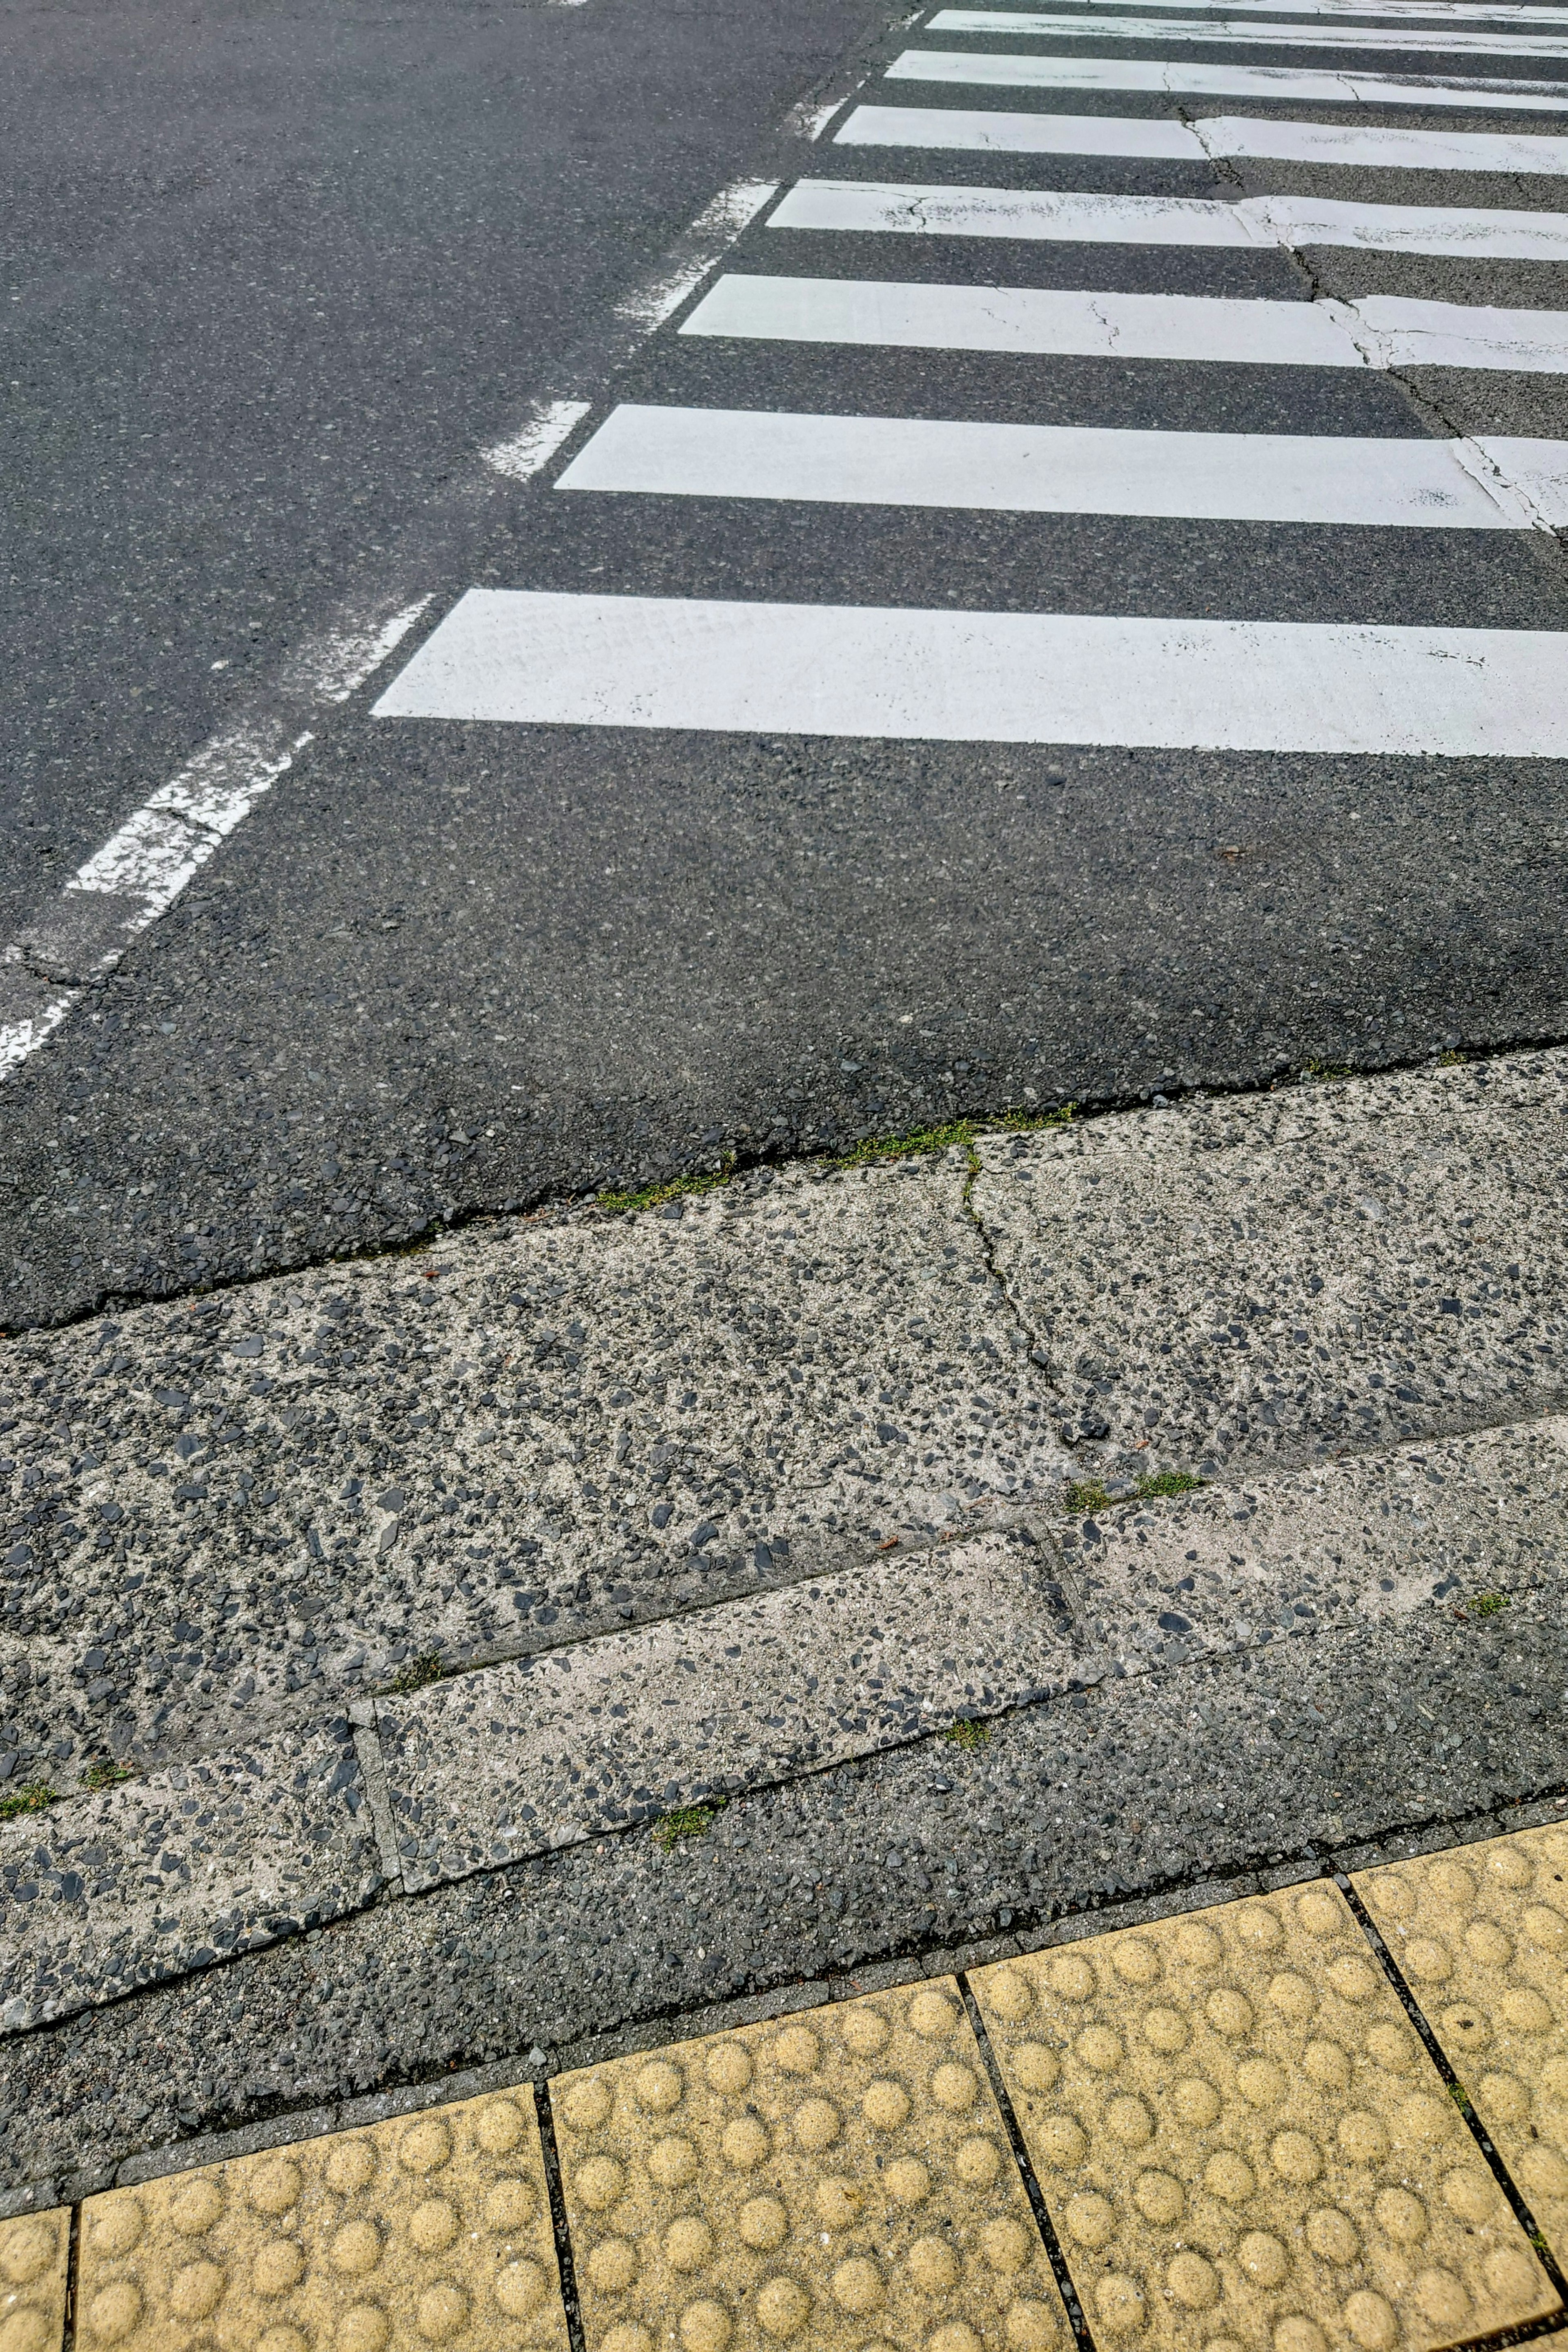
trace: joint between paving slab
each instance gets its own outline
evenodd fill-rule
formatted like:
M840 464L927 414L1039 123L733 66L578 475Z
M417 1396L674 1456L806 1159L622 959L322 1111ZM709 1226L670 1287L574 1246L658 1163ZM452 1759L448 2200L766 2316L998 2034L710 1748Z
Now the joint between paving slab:
M585 2352L575 2272L575 2262L566 2214L563 2176L548 2083L542 2080L535 2085L535 2107L558 2266L571 2352Z
M351 1701L346 1713L353 1728L353 1745L362 1772L384 1876L396 1895L407 1894L393 1818L389 1783L374 1698Z

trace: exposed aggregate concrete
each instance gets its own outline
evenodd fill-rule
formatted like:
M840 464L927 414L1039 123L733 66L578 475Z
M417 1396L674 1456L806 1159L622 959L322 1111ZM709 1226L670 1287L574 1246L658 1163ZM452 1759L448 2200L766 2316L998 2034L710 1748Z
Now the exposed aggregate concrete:
M7 2044L0 2079L0 2196L13 2205L50 2202L100 2184L137 2153L328 2101L505 2059L539 2070L570 2062L587 2039L677 2017L717 1998L782 1985L797 2000L813 1982L981 1936L1007 1935L1139 1895L1179 1905L1182 1887L1285 1864L1313 1869L1339 1849L1374 1858L1412 1834L1452 1843L1455 1819L1484 1816L1563 1792L1568 1634L1555 1600L1529 1598L1479 1622L1436 1605L1398 1625L1340 1629L1074 1694L1010 1717L975 1753L931 1741L735 1803L708 1835L666 1853L641 1829L396 1903Z

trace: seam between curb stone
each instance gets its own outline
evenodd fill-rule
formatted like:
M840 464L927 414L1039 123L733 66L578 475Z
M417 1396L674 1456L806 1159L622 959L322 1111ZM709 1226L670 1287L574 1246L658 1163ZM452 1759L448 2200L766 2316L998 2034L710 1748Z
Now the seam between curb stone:
M394 1891L401 1895L408 1891L404 1879L392 1814L390 1789L380 1736L374 1699L352 1700L347 1710L353 1731L353 1744L363 1780L384 1876Z
M1350 1876L1334 1867L1324 1871L1342 1893L1458 2109L1564 2305L1568 2307L1568 2284L1549 2242L1479 2116L1393 1954L1364 1906ZM1526 2329L1502 2331L1486 2342L1521 2343L1562 2326L1562 2311L1555 2317L1534 2323Z

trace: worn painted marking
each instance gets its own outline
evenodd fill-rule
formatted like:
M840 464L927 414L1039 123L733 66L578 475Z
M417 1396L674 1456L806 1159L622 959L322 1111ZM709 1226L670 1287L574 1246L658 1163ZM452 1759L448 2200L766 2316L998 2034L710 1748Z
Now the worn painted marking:
M1547 59L1568 58L1568 38L1528 32L1512 35L1464 30L1387 29L1313 23L1262 25L1240 19L1091 18L1003 9L943 8L928 21L932 33L1005 34L1011 37L1064 37L1373 50L1468 56L1512 56Z
M925 150L1102 155L1203 161L1221 156L1293 161L1356 167L1568 175L1568 137L1378 128L1218 116L1186 123L1154 118L866 106L856 107L831 143Z
M1475 78L1456 81L1440 78L1136 58L1082 58L932 50L901 52L888 67L884 79L980 87L1158 92L1166 96L1199 95L1300 102L1355 103L1543 113L1568 111L1568 90L1554 83Z
M1487 488L1486 474L1461 462L1453 441L1149 431L627 405L619 405L557 481L561 490L797 499L1033 512L1079 512L1335 524L1489 530L1528 527L1532 518ZM1568 443L1521 443L1516 462L1556 467L1560 496L1568 489ZM1510 470L1507 444L1491 459L1505 475Z
M1273 17L1300 16L1409 21L1429 24L1470 23L1497 26L1534 25L1562 26L1564 18L1562 5L1485 5L1483 0L1154 0L1154 5L1186 13L1255 14ZM1088 7L1147 7L1150 0L1083 0Z
M497 471L521 483L531 479L549 461L590 412L591 404L582 400L555 400L539 403L518 433L506 441L481 451L485 462Z
M469 590L374 708L384 717L932 740L1087 743L1353 753L1548 757L1568 756L1568 635L1555 633L904 609Z
M1352 307L1359 333L1374 364L1391 369L1424 365L1549 373L1568 373L1568 312L1540 310L1507 310L1386 297L1363 297Z

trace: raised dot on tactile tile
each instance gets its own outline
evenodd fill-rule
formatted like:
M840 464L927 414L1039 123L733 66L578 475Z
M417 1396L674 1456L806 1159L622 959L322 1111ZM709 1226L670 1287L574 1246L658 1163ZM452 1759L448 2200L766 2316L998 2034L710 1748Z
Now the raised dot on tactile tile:
M1158 2004L1145 2011L1142 2021L1142 2030L1144 2037L1152 2047L1163 2054L1173 2054L1184 2048L1190 2035L1185 2019L1175 2010Z
M868 2122L879 2130L894 2130L906 2120L910 2110L910 2099L902 2085L893 2080L878 2080L869 2084L862 2099L862 2111Z
M1009 2070L1024 2088L1039 2093L1047 2092L1054 2085L1059 2072L1059 2065L1055 2054L1045 2045L1032 2041L1018 2045L1011 2053Z
M986 2137L972 2137L961 2142L954 2155L953 2168L958 2179L967 2187L977 2189L988 2187L994 2182L1002 2168L1001 2155L994 2142Z
M1284 1931L1281 1924L1271 1909L1262 1905L1238 1906L1228 1921L1237 1938L1250 1950L1260 1952L1271 1949L1282 1940Z
M947 2112L956 2114L964 2112L973 2105L979 2092L978 2080L971 2068L956 2062L948 2062L937 2067L931 2080L931 2093L936 2103Z
M1449 2272L1435 2268L1423 2271L1415 2281L1414 2292L1417 2306L1434 2326L1448 2330L1458 2330L1468 2316L1469 2296L1462 2283Z
M1244 2234L1237 2246L1237 2256L1239 2266L1253 2284L1264 2289L1272 2289L1281 2283L1289 2272L1289 2259L1287 2250L1278 2238L1266 2231L1251 2231Z
M1496 2193L1489 2178L1478 2168L1459 2167L1447 2173L1442 2185L1444 2203L1462 2221L1477 2223L1493 2216Z
M1002 1967L988 1979L986 1985L986 2003L1005 2021L1015 2023L1028 2014L1033 2006L1033 1994L1027 1979L1019 1970Z
M46 2222L18 2221L0 2230L0 2275L16 2285L26 2284L41 2276L53 2263L58 2243L55 2229Z
M168 2297L170 2308L181 2321L196 2322L212 2315L227 2289L226 2273L219 2263L203 2260L185 2264L175 2273L170 2284Z
M1398 2326L1393 2307L1384 2296L1371 2290L1360 2290L1349 2297L1344 2307L1343 2318L1347 2330L1357 2344L1364 2347L1364 2352L1388 2352L1398 2337Z
M758 2118L749 2115L736 2116L726 2127L721 2144L726 2159L735 2169L751 2170L765 2159L772 2147L767 2130Z
M890 2164L883 2177L889 2191L900 2204L913 2205L921 2202L931 2192L931 2176L927 2166L918 2158L903 2158Z
M381 2233L375 2223L365 2218L355 2218L344 2223L335 2233L331 2242L330 2258L334 2268L345 2276L365 2275L380 2263L383 2248Z
M714 2250L711 2230L700 2217L688 2215L675 2220L666 2233L664 2242L665 2258L671 2267L682 2273L697 2270L709 2262Z
M980 2232L980 2242L986 2261L994 2270L1004 2275L1012 2275L1026 2265L1033 2248L1033 2241L1021 2223L1011 2217L1002 2217L988 2222Z
M1452 1973L1452 1958L1447 1947L1436 1937L1416 1936L1406 1940L1401 1953L1401 1963L1405 1975L1421 1983L1439 1983Z
M1381 2161L1388 2151L1388 2137L1379 2118L1365 2110L1352 2110L1342 2116L1338 2124L1337 2136L1341 2150L1354 2163L1367 2165Z
M1092 1965L1080 1953L1060 1952L1052 1956L1047 1966L1047 1976L1052 1990L1062 1999L1079 2003L1093 1997L1096 1985Z
M1374 1999L1384 1987L1384 1980L1369 1961L1357 1955L1346 1955L1334 1960L1327 1970L1328 1982L1342 2000L1357 2004L1363 2004Z
M579 2200L591 2211L605 2210L618 2200L624 2190L625 2176L621 2164L613 2158L603 2156L589 2158L576 2171L574 2185Z
M1468 1925L1464 1935L1465 1945L1472 1958L1484 1967L1500 1968L1509 1965L1513 1957L1514 1948L1510 1937L1492 1921L1479 1918Z
M910 2003L907 2014L908 2022L911 2030L924 2040L942 2041L950 2038L957 2022L958 2012L945 1995L936 1989L928 1989L916 1995Z
M1121 2063L1125 2053L1120 2037L1108 2027L1097 2024L1086 2028L1076 2037L1075 2051L1083 2063L1098 2073L1111 2073Z
M1240 2204L1254 2194L1256 2180L1251 2167L1234 2150L1221 2149L1209 2160L1204 2174L1204 2182L1210 2194L1228 2204Z
M1274 2352L1328 2352L1328 2340L1322 2329L1311 2319L1302 2315L1290 2315L1279 2319L1273 2331Z
M92 2216L90 2225L91 2242L95 2250L110 2256L121 2256L129 2252L140 2240L144 2225L144 2213L139 2199L122 2192L106 2201Z
M1348 2054L1340 2043L1325 2039L1314 2039L1308 2043L1303 2053L1302 2065L1309 2077L1321 2087L1335 2090L1344 2090L1351 2081L1352 2070Z
M878 2309L885 2300L885 2289L880 2273L876 2263L868 2256L853 2256L836 2266L829 2284L835 2301L843 2311L858 2315Z
M270 2216L280 2215L297 2204L301 2189L301 2175L297 2165L285 2158L275 2158L259 2163L250 2174L246 2188L247 2200L254 2210Z
M1042 2352L1063 2340L1063 2333L1055 2314L1049 2306L1031 2297L1013 2302L1005 2318L1005 2337L1011 2352Z
M1459 1908L1467 1908L1475 1901L1478 1883L1463 1865L1451 1862L1443 1862L1433 1866L1426 1874L1428 1885L1441 1901Z
M58 2326L36 2306L24 2305L11 2310L0 2322L0 2352L47 2352L58 2340Z
M1147 2311L1143 2292L1136 2280L1124 2274L1110 2273L1097 2282L1094 2297L1096 2313L1100 2326L1108 2335L1121 2336L1141 2330L1146 2322Z
M1395 2113L1394 2121L1399 2137L1419 2145L1431 2144L1448 2137L1453 2111L1448 2105L1433 2096L1418 2094L1402 2100Z
M648 2330L637 2322L621 2322L611 2327L601 2340L600 2352L653 2352L653 2339Z
M1270 1981L1268 1993L1271 2004L1291 2023L1300 2023L1311 2015L1317 2005L1317 1995L1308 1980L1295 1972L1287 1970L1279 1973Z
M544 2271L539 2263L528 2258L519 2258L505 2265L495 2277L492 2289L495 2300L510 2317L521 2319L540 2308L547 2295L548 2283Z
M652 2061L639 2069L635 2078L634 2088L638 2105L647 2112L660 2114L672 2110L681 2100L684 2087L682 2075L676 2066L662 2061Z
M1191 1967L1214 1967L1222 1957L1219 1938L1212 1928L1198 1922L1189 1922L1178 1927L1173 1938L1176 1951L1182 1961Z
M428 2118L415 2125L402 2136L398 2147L398 2159L404 2169L416 2176L426 2175L443 2167L451 2157L451 2139L447 2125L437 2118Z
M1530 1884L1532 1874L1531 1865L1518 1850L1507 1844L1495 1847L1489 1860L1489 1868L1500 1883L1513 1889L1522 1888Z
M604 2293L614 2294L624 2292L632 2283L637 2273L637 2256L636 2247L626 2239L613 2236L601 2241L590 2252L587 2263L588 2274L595 2286Z
M1152 2136L1154 2127L1152 2118L1142 2100L1130 2095L1121 2095L1110 2100L1105 2111L1106 2126L1115 2139L1126 2147L1142 2147Z
M787 2276L777 2276L763 2285L756 2298L756 2315L759 2323L768 2335L779 2339L787 2339L797 2335L805 2325L810 2315L810 2299L797 2281Z
M1374 2213L1379 2227L1391 2241L1401 2245L1415 2243L1426 2234L1427 2224L1426 2213L1420 2200L1404 2189L1391 2188L1384 2190L1376 2197Z
M535 2192L531 2183L516 2176L505 2176L494 2182L487 2193L483 2210L486 2226L495 2233L516 2231L531 2219L535 2210Z
M87 2314L89 2330L95 2337L107 2342L117 2341L131 2334L140 2320L142 2305L140 2291L132 2280L115 2280L93 2298Z
M1182 2185L1173 2176L1160 2169L1150 2169L1139 2174L1133 2187L1133 2200L1145 2219L1162 2227L1173 2226L1184 2211L1185 2200Z
M945 2292L956 2283L959 2275L959 2259L953 2248L946 2240L933 2236L924 2236L913 2242L908 2251L908 2266L915 2283L922 2291L931 2294Z
M820 2061L821 2048L817 2036L808 2028L799 2024L783 2029L773 2042L772 2054L776 2063L787 2074L802 2075L814 2072Z
M866 2200L865 2192L858 2183L847 2177L835 2175L820 2179L816 2189L815 2201L817 2216L826 2231L837 2231L852 2226L861 2215Z
M335 2331L335 2340L342 2352L382 2352L391 2335L390 2323L384 2310L373 2304L359 2304L350 2307L342 2315Z
M889 2037L889 2029L886 2021L873 2006L856 2003L847 2005L838 2015L839 2030L846 2044L855 2055L864 2058L875 2056L884 2046Z
M1542 2034L1550 2031L1553 2022L1552 2012L1543 1998L1531 1988L1517 1986L1506 1990L1498 2002L1498 2012L1507 2023L1518 2031L1532 2034Z
M838 2136L841 2126L841 2116L833 2103L822 2097L814 2097L804 2101L793 2118L794 2135L798 2145L808 2153L816 2153L832 2145Z
M1230 2039L1239 2038L1250 2031L1253 2021L1252 2006L1242 1994L1231 1988L1219 1987L1211 1993L1205 2004L1205 2014L1210 2024L1215 2032Z
M704 2066L705 2077L710 2088L723 2095L738 2095L749 2087L753 2074L752 2062L745 2046L738 2041L721 2041L709 2051Z
M1068 2234L1078 2242L1093 2249L1108 2244L1115 2231L1115 2215L1110 2201L1097 2192L1084 2191L1074 2196L1067 2206L1065 2219Z
M1082 2160L1087 2144L1083 2130L1072 2117L1058 2115L1045 2118L1038 2129L1035 2138L1041 2160L1054 2168L1064 2168L1075 2166Z
M469 2311L469 2299L464 2289L450 2281L439 2281L428 2287L420 2297L416 2307L416 2321L419 2333L427 2342L446 2342L462 2331L467 2323Z
M788 2212L780 2200L770 2197L761 2197L748 2201L742 2208L738 2218L739 2231L745 2243L756 2251L769 2251L782 2242L788 2231Z
M982 2337L966 2321L948 2321L935 2329L928 2340L927 2352L984 2352Z
M1523 2302L1536 2292L1539 2282L1535 2265L1531 2256L1521 2249L1502 2247L1487 2255L1482 2266L1483 2275L1493 2294L1505 2303Z
M458 2215L454 2206L446 2199L431 2198L423 2200L416 2206L409 2218L409 2234L417 2251L426 2255L437 2254L452 2242L458 2230Z
M1270 2161L1281 2178L1296 2185L1304 2185L1317 2178L1321 2169L1321 2156L1317 2145L1308 2135L1298 2131L1287 2131L1278 2135L1270 2145Z
M1140 1937L1125 1935L1113 1941L1110 1947L1111 1963L1117 1974L1127 1983L1142 1988L1154 1981L1160 1974L1160 1963L1158 1954L1153 1946Z
M1309 2215L1306 2225L1307 2241L1311 2251L1321 2259L1338 2266L1347 2265L1356 2259L1360 2250L1360 2237L1349 2217L1336 2208L1326 2207L1315 2210Z
M1321 1889L1310 1889L1298 1898L1295 1907L1298 1921L1306 1932L1319 1938L1330 1938L1342 1932L1346 1924L1342 1910L1331 1895Z
M356 2138L340 2142L332 2147L327 2161L326 2175L329 2187L337 2193L347 2196L356 2193L369 2183L376 2171L376 2157L374 2145L366 2139Z
M1177 2084L1173 2094L1173 2104L1181 2121L1190 2128L1204 2128L1214 2122L1219 2114L1221 2103L1214 2085L1202 2077L1188 2077Z
M1526 1940L1539 1949L1554 1952L1560 1950L1568 1939L1568 1921L1554 1909L1542 1906L1526 1908L1520 1923Z
M506 2154L517 2146L523 2137L525 2126L522 2111L514 2101L501 2096L488 2102L479 2111L474 2126L477 2140L488 2155L497 2157Z
M1202 2256L1186 2249L1172 2259L1166 2270L1166 2284L1173 2297L1190 2310L1208 2309L1219 2299L1220 2279L1212 2265Z
M669 2136L658 2139L649 2152L647 2160L648 2173L658 2185L667 2189L684 2186L696 2177L699 2162L696 2148L689 2138L679 2136Z
M310 2352L310 2341L301 2329L287 2322L279 2322L265 2329L255 2343L254 2352Z
M196 2176L176 2191L170 2200L168 2218L173 2226L184 2236L202 2235L214 2225L223 2213L226 2200L218 2183L209 2176Z
M293 2240L281 2238L266 2242L257 2251L252 2264L251 2279L254 2292L263 2297L271 2297L285 2293L293 2286L303 2273L306 2265L303 2249Z
M1568 2198L1568 2161L1555 2149L1542 2142L1521 2150L1514 2161L1513 2170L1520 2184L1530 2197Z
M689 2305L682 2314L679 2327L680 2340L685 2352L724 2352L732 2333L732 2317L724 2306L711 2300L705 2299Z
M569 2086L563 2103L565 2120L574 2130L587 2131L598 2127L611 2114L614 2100L609 2087L601 2077L590 2077Z
M1237 2069L1237 2084L1250 2105L1262 2108L1278 2104L1284 2096L1287 2085L1285 2075L1279 2065L1268 2058L1255 2058L1243 2061Z

